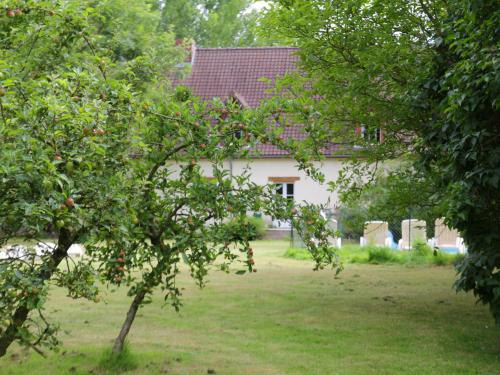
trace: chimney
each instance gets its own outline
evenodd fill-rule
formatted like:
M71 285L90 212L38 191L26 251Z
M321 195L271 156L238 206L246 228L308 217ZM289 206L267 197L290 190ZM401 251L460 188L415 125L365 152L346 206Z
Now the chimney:
M187 54L182 65L193 65L197 47L195 42L193 41L190 42L183 39L176 39L175 42L175 46L178 47L183 47L187 53Z
M195 41L193 40L191 43L191 52L190 61L192 67L194 64L195 57L197 48Z

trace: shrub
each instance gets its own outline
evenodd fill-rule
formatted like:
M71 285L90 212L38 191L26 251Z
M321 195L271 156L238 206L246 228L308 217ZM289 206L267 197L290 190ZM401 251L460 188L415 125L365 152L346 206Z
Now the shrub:
M354 255L347 259L346 258L347 262L352 263L364 264L368 263L368 257L367 253L366 256L362 256L365 254L361 255Z
M253 227L252 232L256 234L254 239L261 239L266 235L267 231L267 225L262 217L249 217L249 224Z
M420 257L428 257L433 254L433 250L426 242L422 241L415 241L412 250L414 255Z
M368 218L368 214L366 209L360 205L354 205L351 207L341 207L339 214L339 221L341 225L339 229L344 239L357 239L363 235L363 229L364 223Z
M342 260L348 263L368 263L368 252L367 247L362 247L357 244L350 244L348 243L344 245L339 249L339 254Z
M246 223L242 223L242 221L238 219L234 219L227 223L226 226L228 240L232 241L237 240L242 240L241 233L247 232L245 230L241 230L241 225L248 225L249 229L248 231L249 237L248 239L251 240L262 239L265 235L267 231L267 226L265 222L262 218L250 216L246 218Z

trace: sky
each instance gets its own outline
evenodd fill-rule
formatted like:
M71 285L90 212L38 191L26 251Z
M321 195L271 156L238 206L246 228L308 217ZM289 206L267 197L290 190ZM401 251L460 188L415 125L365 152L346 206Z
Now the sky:
M264 8L267 5L267 1L257 1L249 7L251 8L249 9L256 10L260 10Z

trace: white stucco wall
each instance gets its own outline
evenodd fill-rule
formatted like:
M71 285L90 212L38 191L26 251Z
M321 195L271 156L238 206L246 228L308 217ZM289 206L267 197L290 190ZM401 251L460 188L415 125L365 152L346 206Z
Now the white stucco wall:
M337 179L340 170L342 166L343 159L327 159L317 164L322 172L325 176L325 183L321 184L308 177L303 171L299 171L294 160L283 158L264 158L266 159L232 160L232 171L233 175L240 175L246 167L250 167L251 173L251 180L258 184L268 184L270 177L299 177L298 181L294 182L294 198L297 203L304 202L319 204L328 204L329 208L334 209L338 203L337 194L328 191L328 181ZM208 177L212 176L211 166L207 161L203 161L199 164L203 168L203 173ZM229 170L231 162L227 161L224 166Z

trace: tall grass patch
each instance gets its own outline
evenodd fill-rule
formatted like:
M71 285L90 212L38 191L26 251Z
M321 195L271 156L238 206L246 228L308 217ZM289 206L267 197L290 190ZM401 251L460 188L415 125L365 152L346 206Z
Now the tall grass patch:
M348 244L337 250L341 260L345 263L370 264L398 264L411 266L414 265L425 265L446 266L455 264L463 256L458 254L450 254L433 249L424 242L416 242L411 250L397 250L386 247L382 247L371 245L363 246ZM312 260L311 254L305 249L289 247L284 254L284 257L299 260Z
M131 352L128 344L126 343L123 348L122 352L117 355L112 352L111 348L105 350L102 355L101 359L100 359L98 368L101 373L108 374L119 374L136 369L138 366L138 360Z
M404 263L404 259L398 253L387 247L383 247L369 246L367 250L368 252L368 263L374 264L395 263Z

